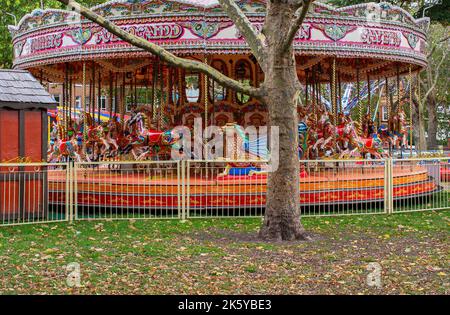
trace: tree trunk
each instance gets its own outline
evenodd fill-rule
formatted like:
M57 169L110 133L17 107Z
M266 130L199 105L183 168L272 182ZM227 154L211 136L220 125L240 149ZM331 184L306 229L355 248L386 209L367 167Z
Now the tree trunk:
M436 108L436 99L434 98L433 91L427 99L428 122L427 133L428 133L427 138L427 146L429 150L436 150L438 145L437 142L437 128L438 126Z
M438 126L436 108L436 94L434 90L433 79L433 74L432 69L430 63L426 69L426 81L428 89L433 89L429 93L425 100L427 108L428 115L427 138L427 144L428 150L433 150L437 149L437 130Z
M416 98L413 98L413 129L412 127L413 132L414 142L416 145L416 149L420 152L424 151L428 148L426 148L426 143L424 125L423 108L422 110L423 105L419 102L418 102Z
M268 13L266 19L266 36L269 43L264 86L265 94L263 101L268 105L270 126L279 126L279 158L278 169L270 173L268 179L265 219L260 231L260 237L264 239L283 240L306 239L305 232L300 222L299 183L299 162L297 152L298 143L297 128L298 120L295 100L299 85L292 46L286 51L282 50L284 38L279 34L287 34L290 24L290 18L293 12L288 10L282 10L278 7L287 5L280 3L268 2Z

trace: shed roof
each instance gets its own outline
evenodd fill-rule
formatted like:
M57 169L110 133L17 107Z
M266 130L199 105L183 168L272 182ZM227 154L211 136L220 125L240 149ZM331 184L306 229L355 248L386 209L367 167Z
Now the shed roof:
M35 108L43 108L47 109L56 107L56 103L53 98L45 89L28 71L20 70L0 69L0 108L5 107L16 109Z

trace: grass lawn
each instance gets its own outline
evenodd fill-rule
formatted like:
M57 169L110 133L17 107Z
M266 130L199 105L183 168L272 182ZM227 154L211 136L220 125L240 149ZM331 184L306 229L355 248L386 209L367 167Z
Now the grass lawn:
M450 210L445 211L387 215L310 218L303 218L304 225L314 236L313 242L274 243L260 242L255 238L261 219L196 219L183 223L177 220L94 221L0 228L0 293L7 294L41 293L60 294L285 294L391 294L450 294L449 275L449 254ZM377 262L382 266L381 288L371 287L366 284L369 262ZM81 287L69 287L66 282L67 275L66 264L79 262L81 270Z

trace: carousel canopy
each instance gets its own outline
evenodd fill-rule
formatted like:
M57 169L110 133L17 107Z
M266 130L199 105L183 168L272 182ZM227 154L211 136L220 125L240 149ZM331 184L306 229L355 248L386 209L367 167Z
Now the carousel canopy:
M429 18L414 19L406 10L387 3L365 3L337 9L321 3L313 3L305 20L295 39L294 45L300 72L320 63L324 74L327 70L327 58L339 58L339 70L343 75L343 80L355 80L355 68L360 68L360 74L370 74L371 78L391 76L408 72L411 65L416 72L426 65L426 33L429 23ZM248 46L231 21L222 10L216 0L115 0L91 8L97 13L106 17L129 32L156 43L177 54L212 54L216 55L233 54L249 54ZM107 63L111 70L123 71L123 64L110 62L115 59L135 59L138 64L141 58L149 54L124 42L106 30L80 16L76 12L48 9L50 10L36 10L22 18L18 25L9 27L14 40L14 68L34 70L68 62L79 62L85 60L94 60ZM265 0L244 0L238 1L243 11L258 30L262 28L265 16Z

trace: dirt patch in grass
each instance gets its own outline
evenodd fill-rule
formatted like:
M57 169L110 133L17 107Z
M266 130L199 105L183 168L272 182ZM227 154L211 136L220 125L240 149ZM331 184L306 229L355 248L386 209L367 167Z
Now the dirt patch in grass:
M311 240L296 240L288 241L268 240L264 240L259 237L258 231L254 231L250 232L244 231L228 230L216 228L213 227L204 231L197 232L195 235L195 238L201 241L208 240L226 244L233 243L263 243L275 245L279 245L286 246L293 245L306 242L310 242L322 240L326 237L322 234L311 232L307 232L306 234Z

